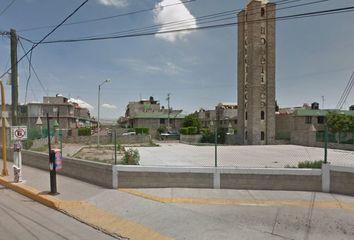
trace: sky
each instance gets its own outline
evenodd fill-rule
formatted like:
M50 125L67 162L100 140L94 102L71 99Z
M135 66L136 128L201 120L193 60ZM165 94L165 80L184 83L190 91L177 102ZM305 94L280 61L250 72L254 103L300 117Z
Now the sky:
M183 32L84 42L40 44L33 50L32 63L44 89L36 78L32 70L26 98L26 85L29 73L29 62L25 59L19 63L19 102L41 102L44 95L54 96L58 94L87 103L93 116L97 116L98 85L107 79L111 81L101 86L101 118L116 119L124 115L128 102L147 99L151 96L160 101L162 106L167 106L167 93L171 96L170 104L173 109L183 109L186 114L201 109L212 109L220 102L237 102L237 25L229 27ZM276 33L276 98L280 107L290 107L301 106L305 103L319 102L323 107L322 96L324 96L324 108L335 108L354 68L354 12L277 22ZM74 39L123 31L159 24L153 33L172 29L166 23L188 19L188 24L179 28L204 26L197 18L206 15L245 8L246 0L194 0L190 1L170 0L90 0L66 22L69 23L139 11L138 13L92 22L61 26L45 40ZM84 0L14 0L0 0L0 13L10 4L9 8L0 15L0 30L5 32L14 27L20 36L35 41L40 40L76 8L81 4ZM354 6L354 0L330 0L306 6L278 10L277 16L343 7ZM10 41L8 37L0 37L0 70L1 74L9 68ZM316 0L299 0L279 6L277 8L312 2ZM352 90L344 106L345 109L354 104L354 90ZM6 102L11 102L10 86L6 86ZM207 24L235 22L237 17L231 15L231 19ZM28 49L33 45L21 39L24 49ZM24 53L19 44L18 53L19 59ZM32 28L52 26L38 29Z

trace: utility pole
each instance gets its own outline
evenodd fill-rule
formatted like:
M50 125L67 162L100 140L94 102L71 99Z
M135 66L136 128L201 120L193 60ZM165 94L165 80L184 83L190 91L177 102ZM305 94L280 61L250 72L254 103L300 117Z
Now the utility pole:
M325 97L323 96L321 96L322 100L322 109L324 109Z
M170 129L170 93L167 94L168 108L168 116L167 131L171 130Z
M10 30L11 44L11 85L12 105L11 117L12 119L12 126L17 126L18 124L17 120L18 114L18 80L17 51L17 37L16 30L12 29Z

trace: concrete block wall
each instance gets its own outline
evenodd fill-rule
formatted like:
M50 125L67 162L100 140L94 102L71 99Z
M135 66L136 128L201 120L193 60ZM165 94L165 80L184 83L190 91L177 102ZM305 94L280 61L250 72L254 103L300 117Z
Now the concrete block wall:
M62 175L70 177L81 180L86 182L105 187L110 188L112 187L112 165L94 162L71 158L63 157L63 169L57 172ZM22 158L23 164L40 169L49 171L49 161L48 154L24 150L22 153ZM12 153L8 156L12 159Z
M192 144L196 144L200 143L201 139L202 139L202 135L199 134L195 135L182 135L181 133L180 138L180 142L183 143Z
M354 196L354 168L348 167L330 166L330 170L329 168L330 174L330 184L329 189L331 193L345 194L346 195Z

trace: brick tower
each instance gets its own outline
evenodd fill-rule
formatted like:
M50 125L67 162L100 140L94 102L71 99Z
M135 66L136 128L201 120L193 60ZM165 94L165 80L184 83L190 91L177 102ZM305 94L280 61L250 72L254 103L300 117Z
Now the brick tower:
M274 3L270 3L266 0L249 0L245 9L238 14L238 112L238 133L240 138L241 144L257 145L266 144L274 144L275 138L275 36L276 26L275 21L276 11L276 7Z

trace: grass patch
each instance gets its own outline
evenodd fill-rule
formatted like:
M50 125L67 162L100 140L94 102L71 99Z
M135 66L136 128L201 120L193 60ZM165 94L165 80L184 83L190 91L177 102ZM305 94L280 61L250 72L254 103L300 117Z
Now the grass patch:
M287 168L304 168L317 169L321 169L322 167L323 161L321 160L317 160L319 161L307 161L299 162L297 166L293 165L290 165L288 164L283 167Z

